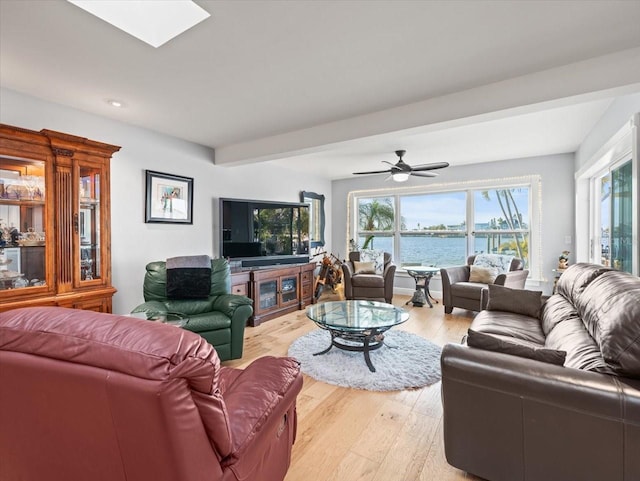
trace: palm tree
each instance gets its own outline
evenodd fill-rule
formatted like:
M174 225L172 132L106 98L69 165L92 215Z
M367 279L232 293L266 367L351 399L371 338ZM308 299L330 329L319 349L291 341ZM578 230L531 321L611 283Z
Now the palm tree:
M515 229L522 229L522 216L514 199L512 193L512 189L496 189L495 192L497 200L505 218L505 222L510 230L514 231L515 243L519 258L524 259L523 254L523 246L525 239L520 240L520 234ZM482 191L482 195L485 200L490 201L490 191Z
M394 225L395 214L391 198L382 198L380 199L374 199L370 202L359 202L359 226L361 231L380 231L393 230Z

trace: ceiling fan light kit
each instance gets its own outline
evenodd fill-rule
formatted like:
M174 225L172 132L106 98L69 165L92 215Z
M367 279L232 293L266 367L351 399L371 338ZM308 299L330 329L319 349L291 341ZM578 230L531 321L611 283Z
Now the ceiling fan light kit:
M401 173L396 173L392 174L392 179L396 182L404 182L408 180L410 175L409 173L399 172Z
M407 151L403 150L397 150L395 152L399 159L395 165L387 161L381 161L392 166L386 170L359 172L355 172L353 175L387 173L391 175L387 178L391 178L397 182L404 182L408 180L411 175L419 177L434 177L439 174L430 171L445 168L450 165L446 162L442 162L420 165L413 167L403 161L403 157Z

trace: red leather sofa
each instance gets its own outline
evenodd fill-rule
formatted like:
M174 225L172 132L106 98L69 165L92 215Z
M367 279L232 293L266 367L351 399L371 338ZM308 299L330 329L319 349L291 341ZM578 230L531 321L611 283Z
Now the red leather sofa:
M0 313L0 480L43 481L212 481L216 480L279 481L285 477L296 432L296 397L303 385L297 362L290 358L265 357L256 360L243 370L221 367L215 349L197 334L168 325L129 317L53 307L21 309Z

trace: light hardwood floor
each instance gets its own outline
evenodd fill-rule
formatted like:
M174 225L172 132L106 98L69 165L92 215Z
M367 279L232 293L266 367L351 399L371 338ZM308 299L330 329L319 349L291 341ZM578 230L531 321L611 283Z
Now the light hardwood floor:
M343 388L319 382L305 375L303 388L297 400L298 424L297 440L293 447L291 467L284 481L444 481L481 479L449 466L444 457L440 382L418 390L387 392L375 392ZM244 359L223 363L228 366L243 367L253 360L264 355L285 356L291 341L317 327L306 318L305 311L297 311L264 323L257 327L248 327L245 332ZM459 342L470 324L472 313L456 309L457 315L445 315L441 304L435 304L433 308L404 306L409 297L396 295L393 304L408 310L411 319L397 328L418 334L440 345L450 342Z

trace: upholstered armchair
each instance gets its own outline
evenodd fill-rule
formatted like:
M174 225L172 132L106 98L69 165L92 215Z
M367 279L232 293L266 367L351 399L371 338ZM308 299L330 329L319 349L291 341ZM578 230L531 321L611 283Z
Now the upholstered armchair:
M242 369L221 366L215 349L200 336L175 326L131 317L56 307L39 307L9 310L0 314L0 480L83 481L87 480L132 481L282 481L289 467L291 450L296 434L296 400L303 382L297 361L287 357L261 357Z
M482 290L488 288L489 283L517 289L523 289L530 271L524 269L524 262L518 258L507 256L498 256L504 260L511 259L507 270L494 276L488 275L485 269L475 265L476 255L468 256L467 265L440 269L441 276L444 312L448 314L456 307L480 312L485 306L482 305Z
M231 277L229 264L226 259L211 259L211 281L209 295L203 298L171 299L167 298L167 270L165 261L157 261L147 264L143 285L144 303L135 308L131 313L146 313L153 316L158 315L177 314L188 318L188 323L183 327L200 335L216 348L218 356L222 361L241 358L243 351L244 331L248 318L253 314L252 300L244 296L231 294Z
M375 262L361 262L361 257L360 252L349 252L349 259L342 264L344 292L346 299L373 300L382 302L391 303L393 296L393 289L396 266L391 260L391 255L385 251L383 254L383 265L378 269L378 273L375 272Z

